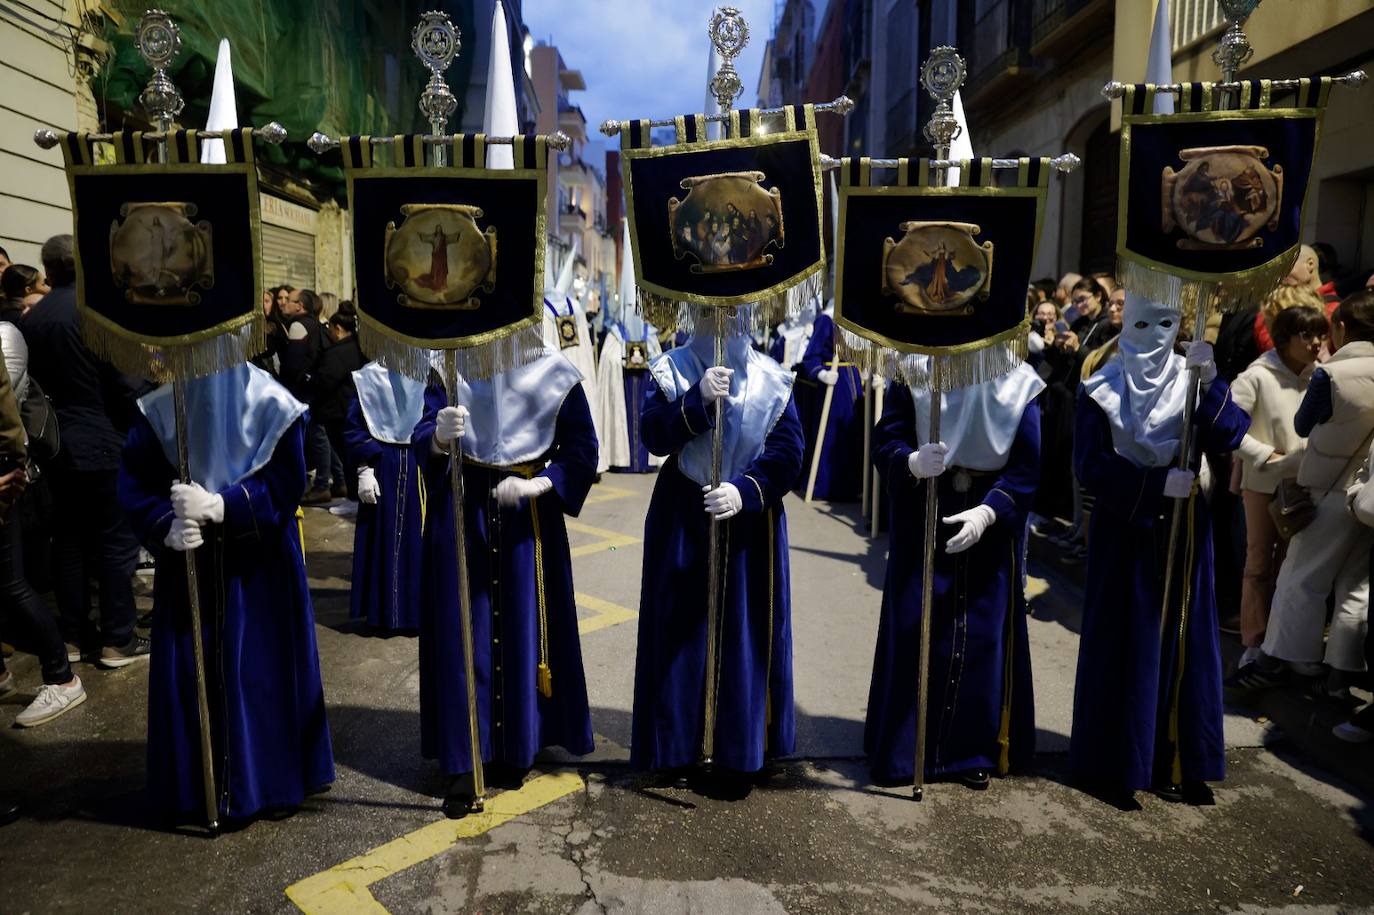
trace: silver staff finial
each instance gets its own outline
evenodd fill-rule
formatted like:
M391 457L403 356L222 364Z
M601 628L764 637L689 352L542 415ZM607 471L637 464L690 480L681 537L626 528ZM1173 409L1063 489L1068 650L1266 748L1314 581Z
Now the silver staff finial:
M1223 82L1233 82L1242 66L1250 60L1253 55L1253 50L1242 26L1259 5L1260 0L1218 0L1226 17L1232 23L1224 34L1218 47L1213 51L1212 58L1222 72Z
M458 102L446 82L443 75L461 50L461 35L445 12L430 11L422 14L421 19L412 32L412 50L431 73L430 79L420 98L419 107L425 118L430 122L432 133L441 135L446 131L447 121L457 110Z
M950 103L966 78L966 64L955 48L948 46L934 48L922 69L920 80L927 93L939 103L929 122L924 128L924 135L936 149L937 158L945 158L954 139L960 135L961 129Z
M716 98L722 114L728 113L732 108L736 99L743 93L744 87L732 61L747 46L750 35L748 25L737 8L727 6L716 9L708 27L708 34L722 62L720 68L709 83L709 90Z
M184 102L182 95L168 75L167 70L174 62L181 48L179 29L168 14L158 9L149 9L138 24L135 36L136 47L144 61L154 69L152 77L140 96L140 100L150 119L157 122L162 131L169 130L176 116L183 110Z

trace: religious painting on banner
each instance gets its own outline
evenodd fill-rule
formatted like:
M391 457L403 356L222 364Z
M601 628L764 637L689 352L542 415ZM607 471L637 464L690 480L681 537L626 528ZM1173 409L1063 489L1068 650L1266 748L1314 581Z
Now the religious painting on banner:
M447 165L427 164L424 136L396 136L384 145L362 135L340 140L347 179L353 232L356 300L361 345L389 368L420 380L427 379L437 352L454 351L460 375L474 381L523 364L543 353L542 322L548 164L547 137L515 136L513 169L487 169L485 136L479 134L445 137Z
M655 317L656 308L676 308L677 302L720 307L758 302L768 314L818 295L825 262L819 153L814 106L789 106L766 122L758 109L729 112L728 139L709 141L704 115L675 118L675 143L654 147L648 122L634 120L621 123L622 173L626 192L636 280L650 320L659 324L668 319Z
M1232 309L1259 300L1289 272L1301 243L1302 213L1332 80L1326 77L1294 81L1294 88L1278 89L1268 80L1241 81L1237 100L1228 110L1217 110L1222 94L1213 83L1186 83L1179 94L1176 114L1153 114L1154 85L1124 86L1118 238L1119 272L1125 286L1153 300L1187 311L1200 304Z
M159 162L156 143L139 131L116 133L96 141L84 132L59 136L71 192L80 325L83 338L95 353L131 375L162 381L204 376L252 357L264 349L259 199L252 130L246 127L228 135L225 164L200 163L201 133L193 130L173 131L167 143L167 162ZM97 143L109 143L114 150L113 164L98 164Z
M930 382L923 356L942 357L941 388L947 390L988 380L1011 369L1024 357L1028 326L1026 295L1043 218L1051 160L1022 157L1014 168L994 169L991 158L961 161L958 186L930 186L929 159L896 160L894 185L874 184L868 158L845 158L839 164L838 249L836 253L835 320L840 329L842 346L856 362L922 387Z

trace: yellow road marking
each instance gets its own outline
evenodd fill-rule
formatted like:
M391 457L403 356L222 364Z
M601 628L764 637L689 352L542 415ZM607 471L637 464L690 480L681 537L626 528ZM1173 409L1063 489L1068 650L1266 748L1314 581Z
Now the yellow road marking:
M1041 596L1049 591L1049 583L1045 580L1037 577L1029 576L1027 580L1026 593L1026 600L1032 600Z
M638 617L635 611L605 600L581 593L575 593L575 600L578 605L597 611L597 615L579 620L578 629L580 635L611 627Z
M642 542L640 538L597 527L573 520L568 520L565 525L569 531L573 531L598 537L598 541L570 548L571 557L583 556L604 551L610 548L632 545Z
M595 486L584 501L584 505L592 505L629 497L636 495L633 490L609 484L602 483Z
M370 885L438 855L465 839L476 837L519 816L583 789L583 779L575 773L556 773L536 777L516 791L503 792L488 799L483 812L455 820L444 819L427 825L327 870L297 882L286 889L285 894L306 915L342 915L346 913L387 913L386 909L367 890Z

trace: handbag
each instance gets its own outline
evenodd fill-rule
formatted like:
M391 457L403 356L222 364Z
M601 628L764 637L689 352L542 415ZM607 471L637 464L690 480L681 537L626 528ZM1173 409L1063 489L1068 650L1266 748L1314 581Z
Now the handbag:
M1279 535L1287 541L1309 525L1316 516L1316 505L1307 489L1297 483L1296 478L1283 478L1280 482L1269 505L1269 511Z
M61 442L56 413L51 401L34 378L30 375L28 393L20 406L20 416L28 441L28 452L30 460L41 467L52 461L61 450Z

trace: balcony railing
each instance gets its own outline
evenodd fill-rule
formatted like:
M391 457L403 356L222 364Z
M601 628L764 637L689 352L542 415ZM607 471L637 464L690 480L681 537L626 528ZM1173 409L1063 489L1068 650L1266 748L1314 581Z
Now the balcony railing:
M973 97L1005 81L1005 77L1014 76L1026 69L1031 61L1028 47L1029 31L1024 22L1024 11L1018 15L1017 4L1007 0L988 4L973 26L971 38L963 41L969 52L968 96Z
M1112 4L1107 0L1035 0L1032 7L1031 50L1037 56L1051 56L1068 52L1084 45L1106 31L1106 26L1111 20Z
M1225 17L1217 0L1170 0L1170 21L1173 50L1176 53L1220 31L1226 23Z

